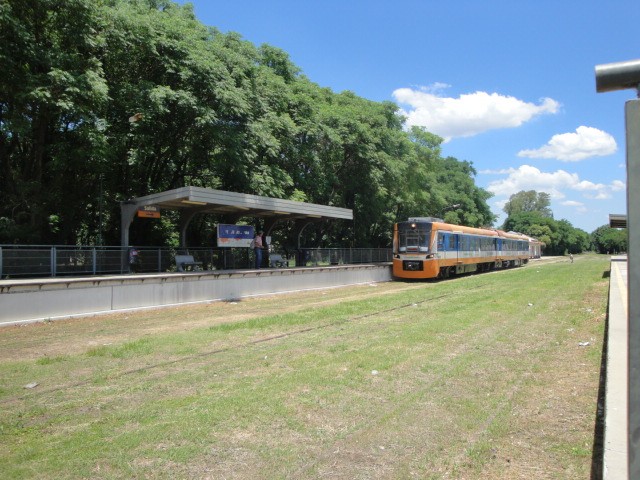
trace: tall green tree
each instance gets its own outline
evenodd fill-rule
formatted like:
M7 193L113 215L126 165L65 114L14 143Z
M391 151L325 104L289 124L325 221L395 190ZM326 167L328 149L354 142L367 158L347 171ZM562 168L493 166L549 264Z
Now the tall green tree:
M0 75L0 187L3 199L0 215L0 241L73 242L85 208L95 189L95 184L90 179L106 143L104 119L101 115L108 101L108 87L104 79L100 54L104 41L102 34L102 18L94 0L3 0L0 4L0 61L2 68Z
M543 192L537 192L533 190L528 191L521 191L510 196L503 209L508 216L519 213L530 212L536 212L542 216L545 217L553 218L553 214L550 208L550 194Z
M413 145L413 155L405 156L408 160L401 179L402 189L406 193L401 200L402 207L398 212L397 220L405 219L410 216L428 216L441 217L449 223L478 227L494 225L495 217L487 202L492 197L491 193L475 184L476 171L471 162L461 161L452 157L442 158L441 153L442 138L427 131L420 127L412 127L408 135Z
M597 228L594 232L591 233L591 242L595 251L602 254L616 254L627 251L627 235L628 233L626 229L619 229L611 228L608 224Z

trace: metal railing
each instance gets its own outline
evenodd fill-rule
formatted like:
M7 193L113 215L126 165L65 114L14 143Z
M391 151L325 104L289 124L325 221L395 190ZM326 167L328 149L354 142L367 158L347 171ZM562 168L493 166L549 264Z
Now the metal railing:
M133 265L129 264L129 247L90 246L12 245L0 245L0 279L73 276L109 275L130 273L134 270L141 273L166 272L176 271L175 256L179 254L188 254L193 256L196 262L201 262L204 270L228 270L253 268L254 257L250 248L202 248L136 247L139 253L137 262ZM291 267L392 262L391 249L361 248L323 248L281 249L271 247L263 256L263 267ZM278 259L272 263L270 259Z

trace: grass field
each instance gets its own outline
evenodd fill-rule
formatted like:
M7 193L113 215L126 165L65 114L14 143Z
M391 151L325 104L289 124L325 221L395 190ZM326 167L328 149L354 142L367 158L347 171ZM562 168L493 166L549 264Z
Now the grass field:
M576 257L575 262L534 263L522 268L437 282L393 282L165 309L0 328L0 477L51 479L102 478L292 479L325 478L354 479L589 479L591 475L601 359L606 318L609 257L589 255Z

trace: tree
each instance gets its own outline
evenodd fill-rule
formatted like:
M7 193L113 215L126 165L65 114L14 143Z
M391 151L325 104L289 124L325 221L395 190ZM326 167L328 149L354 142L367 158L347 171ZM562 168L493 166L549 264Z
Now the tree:
M536 212L545 217L553 218L553 214L550 208L550 194L543 192L537 192L533 190L528 191L521 191L515 194L512 194L502 210L509 216L519 213L528 212Z
M487 203L488 199L492 197L491 193L475 185L474 179L477 172L471 162L459 161L451 156L436 161L436 190L443 201L437 205L437 216L442 215L447 222L475 227L487 227L493 225L495 217Z
M557 221L552 218L546 217L537 212L521 212L508 217L504 224L503 228L508 231L515 231L530 236L539 240L545 244L544 253L548 255L563 255L567 253L581 253L589 248L589 235L581 229L574 228L571 223L564 219Z
M588 234L582 230L575 228L565 219L557 221L553 219L553 214L550 208L550 194L543 192L532 191L521 191L510 196L509 200L505 205L504 210L508 215L502 228L509 231L516 231L530 236L539 240L545 244L544 251L546 255L563 255L567 253L580 253L588 249L590 243Z
M608 225L603 225L591 233L591 243L593 247L598 253L607 254L615 254L627 251L627 229L616 229L612 228Z
M580 229L573 227L569 221L562 219L563 220L556 221L557 229L555 245L552 245L557 255L563 255L569 253L581 253L589 248L590 244L590 238L588 233Z
M104 122L100 115L108 99L108 88L104 80L99 54L103 40L99 10L91 0L61 0L55 3L45 0L7 0L0 5L0 55L4 70L0 77L0 190L3 196L0 218L5 227L0 234L0 241L68 242L74 240L75 231L83 206L96 188L87 181L105 143Z
M472 226L491 226L495 220L495 216L491 211L487 201L493 194L475 185L475 177L477 173L471 162L460 161L453 157L440 157L442 138L427 131L423 128L414 126L409 132L409 138L413 145L413 154L406 157L409 161L400 180L402 186L401 191L407 192L398 205L397 220L405 219L409 216L431 216L440 217L450 223Z

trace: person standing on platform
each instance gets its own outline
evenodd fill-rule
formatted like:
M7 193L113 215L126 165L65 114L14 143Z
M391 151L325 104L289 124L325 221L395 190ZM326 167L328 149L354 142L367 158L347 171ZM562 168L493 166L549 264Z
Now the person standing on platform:
M260 270L262 263L262 259L263 241L262 237L264 232L261 229L255 236L251 244L255 254L255 268Z
M129 251L129 272L132 273L138 273L140 269L139 270L140 259L139 250L134 247L131 247Z

